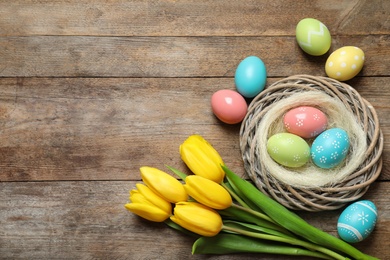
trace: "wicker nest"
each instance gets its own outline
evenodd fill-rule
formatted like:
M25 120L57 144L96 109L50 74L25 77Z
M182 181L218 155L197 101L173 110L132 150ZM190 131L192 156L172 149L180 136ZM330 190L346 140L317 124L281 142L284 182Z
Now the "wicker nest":
M333 210L341 207L348 203L356 200L363 196L370 186L378 177L382 168L382 161L381 156L383 148L383 136L379 126L379 121L375 110L370 103L361 97L357 91L348 85L329 78L304 75L297 75L279 81L269 86L257 96L253 100L249 106L247 114L241 125L240 136L240 144L245 170L248 175L260 190L288 208L296 210L314 211ZM301 93L306 91L318 91L341 101L352 114L366 135L367 147L364 157L359 166L350 174L339 182L317 187L297 187L288 183L282 182L269 172L268 167L259 156L258 147L263 147L267 144L258 142L258 127L266 113L279 102L297 93Z

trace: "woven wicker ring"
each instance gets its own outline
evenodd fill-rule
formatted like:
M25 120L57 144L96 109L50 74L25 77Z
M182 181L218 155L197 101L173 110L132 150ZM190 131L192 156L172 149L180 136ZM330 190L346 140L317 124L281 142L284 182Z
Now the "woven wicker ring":
M253 99L248 108L248 112L242 123L240 131L240 146L246 172L255 184L259 190L291 209L298 210L313 211L334 210L360 198L365 194L369 187L378 177L382 168L383 135L379 126L379 121L375 110L370 103L361 97L357 91L347 84L329 78L304 75L296 75L276 82L265 89ZM301 93L307 91L319 91L339 100L343 103L348 110L352 112L367 137L367 150L359 167L351 174L338 183L312 188L300 188L281 182L268 172L267 167L259 156L257 147L267 145L258 141L256 130L263 117L272 106L295 93Z

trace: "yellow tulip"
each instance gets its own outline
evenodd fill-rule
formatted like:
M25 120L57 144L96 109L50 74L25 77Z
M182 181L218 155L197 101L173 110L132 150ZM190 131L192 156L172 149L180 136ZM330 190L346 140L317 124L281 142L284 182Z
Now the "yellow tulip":
M214 210L208 207L196 202L180 202L175 205L174 211L174 215L170 217L171 220L182 227L188 230L198 234L202 236L208 236L208 237L217 235L221 230L223 225L221 216Z
M137 201L137 197L141 197L144 198L151 203L156 206L160 208L166 212L170 214L172 210L172 206L171 203L165 200L161 197L155 193L148 187L145 185L138 183L140 184L136 184L136 186L137 190L133 190L130 195L130 199L133 203ZM142 196L135 196L133 196L137 193ZM139 202L143 202L142 200ZM134 193L133 195L131 194Z
M232 199L228 191L219 184L215 182L205 178L201 176L194 175L186 176L185 183L184 187L188 194L190 196L198 202L209 207L220 210L230 207L232 203Z
M145 184L154 192L166 200L172 203L176 203L182 201L187 201L188 196L182 184L177 179L166 173L156 168L144 166L140 168L142 179Z
M125 204L125 208L137 215L148 220L156 222L162 222L169 218L171 214L172 210L172 205L156 194L146 186L142 184L137 184L136 186L138 190L132 190L130 193L130 198L131 203Z
M198 135L190 135L180 146L180 154L182 159L192 172L196 175L202 176L206 178L214 181L218 183L221 183L225 175L225 174L221 166L225 164L219 154L202 136Z

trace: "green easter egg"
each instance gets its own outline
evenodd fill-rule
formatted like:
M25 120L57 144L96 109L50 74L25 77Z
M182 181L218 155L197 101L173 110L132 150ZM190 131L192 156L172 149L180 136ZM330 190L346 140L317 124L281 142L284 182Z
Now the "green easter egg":
M300 167L307 163L310 157L310 148L306 141L302 138L294 134L288 133L279 133L272 136L268 139L267 146L267 151L271 158L278 163L284 166L291 167Z
M327 27L323 23L318 20L311 18L305 18L298 23L296 27L296 39L301 49L307 53L314 56L319 56L324 54L330 49L331 43L331 36L329 31Z

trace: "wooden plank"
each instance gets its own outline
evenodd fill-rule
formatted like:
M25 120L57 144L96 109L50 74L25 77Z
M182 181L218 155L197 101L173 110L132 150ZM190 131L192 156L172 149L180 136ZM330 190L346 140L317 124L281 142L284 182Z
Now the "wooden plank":
M260 37L122 37L48 36L30 37L0 37L0 56L2 60L0 67L0 77L233 77L237 66L241 60L248 56L253 55L259 56L265 62L269 77L283 77L298 74L325 75L324 67L327 56L315 57L307 55L300 50L294 37L290 36ZM357 45L365 51L366 60L364 68L360 76L385 76L389 75L388 65L390 61L388 53L390 45L389 35L380 36L368 35L360 36L337 36L333 38L332 50L347 45Z
M239 148L239 125L227 125L220 122L212 113L210 106L211 94L220 89L234 89L234 80L230 78L92 78L85 79L75 78L31 78L15 79L0 79L0 181L45 180L139 180L139 167L147 165L165 169L165 163L183 170L187 169L181 162L178 150L180 144L190 135L196 133L201 134L214 145L229 165L242 170L242 163ZM350 83L376 108L385 138L383 158L386 166L390 161L390 140L389 93L382 90L390 88L389 77L364 77L355 79ZM390 180L390 172L388 167L384 167L381 178ZM268 79L268 84L275 82L276 78Z
M192 0L180 1L156 0L140 1L107 1L101 0L92 2L84 1L23 1L0 1L0 36L57 35L143 36L227 36L294 35L296 25L301 19L313 16L327 25L333 35L348 35L387 34L390 28L389 20L390 8L388 1L375 0L371 1L345 1L331 0L326 2L319 0L305 2L299 1L278 1L272 0L260 1L242 1L238 0L230 1L219 0L215 1L200 1Z
M128 201L128 190L135 188L135 182L125 181L119 182L111 181L77 182L20 182L0 183L0 259L7 259L173 259L209 259L209 256L191 256L191 247L193 239L182 234L172 230L163 224L153 223L141 219L124 209L123 205ZM378 182L371 188L363 198L373 200L378 209L378 222L374 231L368 239L355 246L366 253L385 259L389 259L390 211L389 202L390 182ZM304 219L308 219L309 223L336 236L336 223L341 210L328 212L314 213L299 213ZM296 259L285 257L262 255L247 255L243 254L217 257L216 259L251 259L258 256L264 259Z
M304 17L314 17L325 23L332 34L332 50L348 45L356 45L365 51L366 59L363 71L349 83L376 108L384 135L383 168L380 179L373 184L363 198L373 200L378 208L378 223L370 239L356 245L360 250L383 259L390 259L389 223L390 159L390 84L389 63L390 1L338 0L289 1L285 0L244 1L152 0L119 1L53 0L0 1L0 259L211 259L210 256L192 256L191 249L193 239L170 229L164 225L143 220L125 210L123 206L128 200L128 192L140 181L139 166L148 165L164 169L166 164L188 171L179 156L178 147L191 134L200 133L215 146L229 166L244 177L239 145L239 125L229 126L217 120L210 110L210 97L216 91L223 88L234 89L234 72L239 62L248 55L257 55L266 62L270 84L281 78L296 74L324 75L324 65L328 55L313 57L302 52L295 41L295 25ZM331 212L297 213L314 225L336 236L336 222L341 210ZM215 259L297 259L280 256L242 254L211 257Z
M2 100L3 115L1 123L1 180L39 180L52 179L56 180L69 179L139 179L138 168L146 164L162 168L166 164L182 167L178 150L179 146L190 134L198 133L211 138L226 159L235 164L240 163L238 144L238 136L239 126L223 126L212 114L209 101L213 91L227 86L231 80L209 79L25 79L21 80L3 79L0 85L5 86L1 96Z

